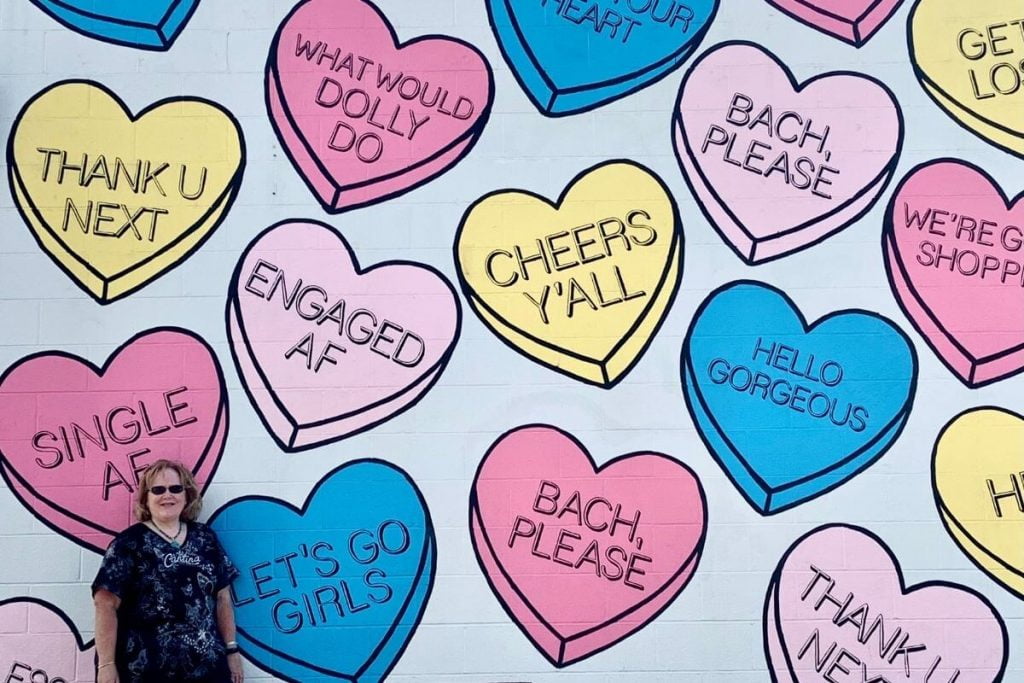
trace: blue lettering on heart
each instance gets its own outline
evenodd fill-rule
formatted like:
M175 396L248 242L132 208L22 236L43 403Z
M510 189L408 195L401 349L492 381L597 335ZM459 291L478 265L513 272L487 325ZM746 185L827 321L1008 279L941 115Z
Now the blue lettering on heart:
M151 50L168 50L197 7L199 0L85 0L30 0L65 26L75 31L106 42L132 47Z

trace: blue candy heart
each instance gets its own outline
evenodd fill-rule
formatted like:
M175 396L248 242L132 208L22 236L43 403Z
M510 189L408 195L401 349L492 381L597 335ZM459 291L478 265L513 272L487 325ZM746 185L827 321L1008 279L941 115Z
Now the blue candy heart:
M209 521L241 574L232 585L240 649L256 664L279 677L290 681L341 680L364 683L382 680L396 663L420 620L432 588L435 568L435 541L430 516L419 490L405 472L383 461L365 460L350 462L327 474L316 486L301 510L274 498L247 496L223 506Z
M519 82L535 105L546 115L557 116L585 111L645 87L672 71L693 51L709 27L718 7L718 0L488 0L490 20L505 58Z
M917 357L909 338L889 320L868 311L853 310L834 312L809 326L791 300L781 291L761 283L743 281L720 287L705 300L690 326L682 352L683 382L687 405L706 446L751 505L763 514L772 514L828 492L873 463L898 437L910 412L916 385Z
M61 23L75 31L110 43L151 50L168 50L198 5L199 0L30 0Z

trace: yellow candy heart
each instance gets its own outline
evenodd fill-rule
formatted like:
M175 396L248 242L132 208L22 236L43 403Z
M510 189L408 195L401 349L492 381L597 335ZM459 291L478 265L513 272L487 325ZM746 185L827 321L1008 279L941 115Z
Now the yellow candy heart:
M513 348L551 368L590 383L611 387L629 370L649 344L675 294L681 274L682 230L677 207L664 182L649 170L631 161L613 161L588 169L574 179L555 205L542 197L524 191L500 191L481 198L465 213L456 238L455 256L463 289L480 318Z
M1019 596L1024 598L1024 418L1006 410L985 407L969 410L954 418L939 435L933 457L933 484L940 513L946 528L961 547L979 567Z
M917 74L926 90L949 114L966 128L1014 154L1024 157L1024 4L1019 0L985 0L981 2L959 2L951 0L919 0L912 12L909 24L911 57Z
M230 113L215 103L189 97L160 101L133 117L117 96L96 82L68 81L49 86L26 104L15 123L8 147L9 178L18 207L41 247L86 291L101 303L107 303L134 291L182 261L207 238L226 213L236 193L243 171L244 146L240 127Z

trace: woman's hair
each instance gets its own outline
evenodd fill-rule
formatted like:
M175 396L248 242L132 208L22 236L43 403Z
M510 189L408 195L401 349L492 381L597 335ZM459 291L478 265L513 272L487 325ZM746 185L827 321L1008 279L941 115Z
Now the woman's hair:
M168 469L175 471L179 475L186 497L185 506L180 517L186 521L195 521L201 511L202 501L200 491L190 470L180 462L166 459L161 459L156 461L144 470L140 479L134 509L136 518L142 522L149 521L152 517L147 502L150 489L159 473Z

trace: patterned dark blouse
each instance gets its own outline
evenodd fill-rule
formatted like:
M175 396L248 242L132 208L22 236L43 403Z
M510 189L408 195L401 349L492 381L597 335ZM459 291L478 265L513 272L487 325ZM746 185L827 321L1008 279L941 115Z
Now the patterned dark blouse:
M116 663L121 683L149 683L187 681L217 682L230 680L223 642L216 625L216 593L231 583L238 573L210 528L203 524L190 522L184 545L176 547L141 522L131 526L116 537L108 548L92 587L93 593L104 588L119 597Z

